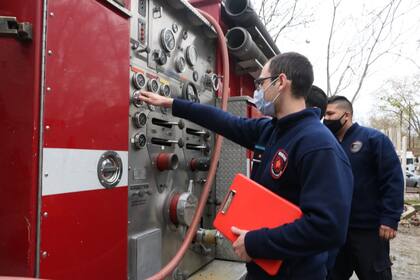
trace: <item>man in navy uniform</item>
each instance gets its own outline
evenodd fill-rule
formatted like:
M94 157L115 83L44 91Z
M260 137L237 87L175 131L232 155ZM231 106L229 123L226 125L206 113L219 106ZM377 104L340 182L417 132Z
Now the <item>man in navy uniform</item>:
M353 185L351 167L347 157L335 138L319 120L320 109L312 108L305 109L305 98L308 94L313 81L313 73L312 66L307 58L297 53L283 53L273 58L263 67L260 77L255 82L257 89L254 94L255 103L264 115L273 117L255 119L241 118L213 107L178 99L167 98L148 92L142 92L142 100L147 103L172 109L172 115L190 120L219 134L249 149L254 151L254 161L251 178L273 192L299 206L304 216L292 223L271 229L266 228L250 231L235 228L231 230L239 236L233 246L238 256L247 262L248 279L304 279L323 280L326 276L327 251L344 244L349 218ZM285 260L277 275L270 276L250 259L258 258Z
M351 162L354 179L354 190L348 235L345 245L340 248L336 261L329 278L334 279L349 279L355 270L359 280L392 279L391 266L389 255L389 240L393 239L396 235L398 223L403 210L403 197L404 183L401 165L392 143L384 134L376 130L358 125L352 121L353 111L351 102L343 96L336 96L329 99L324 124L334 133L341 144Z
M320 88L314 85L312 85L311 89L306 99L306 106L307 108L311 108L315 107L320 109L320 119L323 119L324 117L328 101L328 98L324 91Z

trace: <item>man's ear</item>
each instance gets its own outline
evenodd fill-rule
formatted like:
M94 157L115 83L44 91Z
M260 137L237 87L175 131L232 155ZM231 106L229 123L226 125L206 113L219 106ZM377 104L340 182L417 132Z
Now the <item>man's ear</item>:
M278 90L283 90L286 85L287 81L287 77L284 73L280 73L279 76L277 83L277 86Z

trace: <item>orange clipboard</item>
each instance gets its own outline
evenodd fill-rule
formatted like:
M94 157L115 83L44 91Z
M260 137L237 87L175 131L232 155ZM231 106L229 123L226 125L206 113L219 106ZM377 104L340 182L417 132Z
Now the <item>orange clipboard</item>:
M294 221L302 216L301 210L295 205L279 196L252 180L241 174L237 174L234 179L226 196L213 223L214 227L233 243L239 237L231 232L232 226L245 230L256 230L262 228L274 228ZM252 260L270 275L276 275L278 272L282 263L281 260L256 259Z

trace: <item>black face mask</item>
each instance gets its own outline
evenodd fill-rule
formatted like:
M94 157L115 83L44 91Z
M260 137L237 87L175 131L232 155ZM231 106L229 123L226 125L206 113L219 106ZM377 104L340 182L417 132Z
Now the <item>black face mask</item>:
M334 120L328 120L324 119L323 123L334 135L344 126L347 121L347 120L343 123L341 123L341 119L344 117L345 113L338 119Z

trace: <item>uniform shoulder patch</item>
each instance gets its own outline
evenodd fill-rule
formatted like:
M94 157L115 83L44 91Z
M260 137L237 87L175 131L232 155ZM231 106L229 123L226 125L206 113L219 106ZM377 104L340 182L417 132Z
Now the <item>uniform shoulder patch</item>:
M356 153L360 151L362 149L363 145L364 144L360 141L357 141L353 142L350 146L350 150L352 153Z
M271 174L272 178L277 179L281 177L284 173L286 169L288 162L288 157L287 152L283 149L279 149L275 154L272 160L271 165Z

